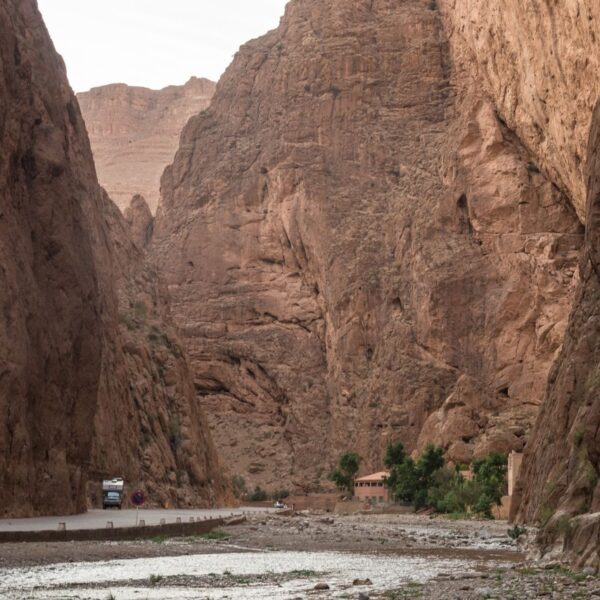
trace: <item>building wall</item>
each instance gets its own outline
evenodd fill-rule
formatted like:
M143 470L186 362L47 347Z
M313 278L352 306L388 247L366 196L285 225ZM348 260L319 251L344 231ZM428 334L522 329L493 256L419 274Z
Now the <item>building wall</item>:
M354 490L356 499L367 500L374 499L375 502L389 502L389 491L383 484L383 482L356 482Z

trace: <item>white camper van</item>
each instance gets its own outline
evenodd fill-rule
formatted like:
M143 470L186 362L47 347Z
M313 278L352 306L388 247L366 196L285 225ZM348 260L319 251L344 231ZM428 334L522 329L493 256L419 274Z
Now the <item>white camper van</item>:
M103 496L103 509L111 507L116 507L120 509L122 508L124 485L124 479L116 477L108 480L103 480L102 484Z

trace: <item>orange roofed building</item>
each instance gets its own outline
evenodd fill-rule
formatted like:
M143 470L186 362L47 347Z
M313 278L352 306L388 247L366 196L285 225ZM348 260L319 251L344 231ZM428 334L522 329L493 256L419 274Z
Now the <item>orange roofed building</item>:
M389 502L389 490L384 485L384 479L389 476L389 472L385 471L375 473L359 478L355 480L354 494L356 499L368 501L374 503L385 503Z

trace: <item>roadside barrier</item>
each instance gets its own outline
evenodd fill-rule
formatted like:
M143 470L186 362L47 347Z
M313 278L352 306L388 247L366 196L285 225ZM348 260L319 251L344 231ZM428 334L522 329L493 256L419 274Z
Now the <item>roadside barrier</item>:
M58 530L30 531L0 531L0 543L21 542L89 541L121 541L145 539L157 536L178 537L197 535L209 532L216 528L226 524L223 518L192 521L155 525L145 525L143 519L137 527L108 527L101 529L90 529L68 530L64 523L59 523Z

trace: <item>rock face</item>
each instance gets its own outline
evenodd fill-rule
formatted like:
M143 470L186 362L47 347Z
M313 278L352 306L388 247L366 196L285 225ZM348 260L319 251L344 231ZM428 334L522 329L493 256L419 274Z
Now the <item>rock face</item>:
M153 233L154 223L154 219L146 201L142 196L136 195L131 200L129 206L125 209L124 214L125 219L129 226L131 236L134 242L140 249L144 249L150 241Z
M184 86L168 86L160 91L118 84L103 86L77 95L89 135L100 182L121 210L125 209L133 195L141 193L146 199L153 213L158 203L160 178L164 169L172 160L178 145L180 132L189 118L207 107L214 92L215 84L207 79L192 77Z
M519 520L541 524L540 548L542 553L557 553L577 564L600 567L600 489L598 482L600 471L600 406L598 402L599 313L598 244L600 225L598 221L600 118L597 102L600 95L600 41L597 35L597 25L600 19L600 5L590 0L555 3L538 0L526 4L505 0L490 7L471 1L447 0L444 4L453 52L457 62L474 71L502 118L517 134L555 184L564 191L586 227L586 243L580 258L580 283L561 352L550 373L544 402L525 454L513 517Z
M169 285L174 317L191 357L196 389L208 414L218 449L236 471L254 483L318 487L341 451L354 448L365 458L364 469L378 469L386 442L400 439L412 450L432 440L443 444L452 458L463 461L491 450L521 449L544 392L546 373L560 348L577 278L577 257L583 228L560 188L544 175L537 159L499 117L476 76L452 58L448 22L435 2L422 0L390 1L296 0L289 3L280 28L244 46L219 83L210 108L187 123L174 163L164 174L151 251Z
M598 74L600 66L600 41L597 31L600 20L600 5L594 0L566 0L562 2L535 0L525 3L515 0L502 0L491 5L472 0L440 0L448 19L448 31L452 42L454 60L474 72L492 99L499 113L524 144L534 152L539 164L555 184L567 194L582 220L585 216L586 194L585 175L587 145L592 113L598 97Z
M34 2L10 0L0 7L0 266L0 424L0 513L18 515L47 507L71 511L85 508L83 465L90 452L101 367L102 345L102 302L94 265L93 243L87 224L86 210L98 193L77 104L65 80L64 69L43 28Z
M167 299L154 270L130 238L127 223L97 183L92 156L77 102L67 83L64 65L54 50L34 0L6 0L0 10L0 300L0 514L10 516L81 511L87 507L89 481L101 476L123 474L131 484L146 486L153 502L208 503L225 499L228 493L203 417L195 401L185 358L168 319Z
M580 566L600 567L600 374L598 370L600 362L600 243L600 108L595 108L586 163L588 172L586 184L588 194L586 247L580 265L582 280L571 316L562 352L549 377L547 395L526 453L517 492L520 501L514 516L523 521L538 522L544 526L540 539L542 553L558 553Z

